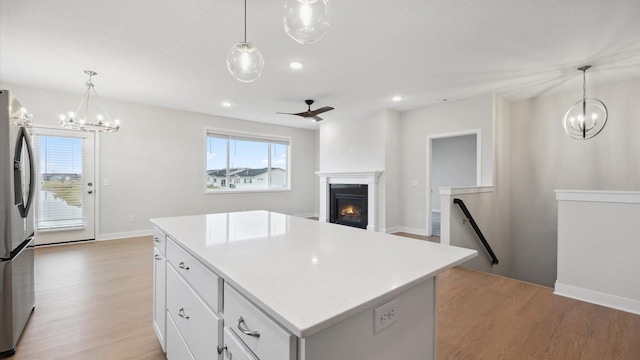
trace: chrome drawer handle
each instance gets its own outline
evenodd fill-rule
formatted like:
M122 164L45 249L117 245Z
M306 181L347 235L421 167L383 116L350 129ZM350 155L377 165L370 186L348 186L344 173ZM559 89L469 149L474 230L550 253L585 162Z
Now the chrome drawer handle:
M260 337L260 332L258 331L252 331L246 328L243 317L241 316L238 321L237 328L243 333L249 336L258 337Z
M160 256L156 254L155 256L154 254L154 259L157 260L161 260L161 257Z
M185 314L184 308L180 308L178 312L178 315L183 318L188 320L190 318L189 316Z
M227 347L225 344L225 346L219 345L217 347L217 352L218 354L222 354Z
M154 241L158 243L160 243L161 242L158 237L154 237Z
M184 262L180 262L178 266L180 266L178 267L185 270L189 270L190 269L188 265L187 267Z

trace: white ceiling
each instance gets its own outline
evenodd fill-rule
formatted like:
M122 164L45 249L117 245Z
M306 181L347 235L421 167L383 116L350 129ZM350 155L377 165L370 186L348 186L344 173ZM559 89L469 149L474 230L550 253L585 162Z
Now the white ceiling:
M326 121L343 121L356 115L386 108L404 111L436 104L441 96L455 100L475 95L495 92L514 100L574 88L580 98L581 77L576 68L587 63L594 66L587 74L588 83L605 83L640 76L640 0L332 0L332 23L328 34L316 44L300 45L289 38L282 28L283 1L248 0L248 40L262 51L266 64L262 77L252 83L239 83L226 70L225 57L228 49L243 38L243 0L0 0L0 82L78 94L79 102L86 81L85 68L97 71L96 88L101 97L203 113L308 128L318 127L309 120L275 113L305 111L304 98L316 99L314 107L333 106L336 110L323 114ZM294 72L287 64L295 59L305 66ZM404 101L397 103L390 101L393 95L401 95ZM220 105L224 100L234 104L227 109Z

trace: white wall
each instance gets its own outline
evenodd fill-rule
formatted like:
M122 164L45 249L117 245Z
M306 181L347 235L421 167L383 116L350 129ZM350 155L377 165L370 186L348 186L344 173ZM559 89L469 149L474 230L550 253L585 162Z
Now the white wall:
M148 232L151 227L148 218L214 212L262 209L292 214L316 214L317 195L316 162L316 131L300 129L129 103L104 100L105 105L111 115L122 119L122 127L118 133L100 134L100 180L95 182L103 185L105 179L110 179L110 186L102 186L96 191L100 198L100 238L110 238ZM292 191L257 193L204 195L205 127L211 127L292 137L291 150ZM10 89L34 115L34 126L57 126L58 115L76 108L80 100L80 94L71 95L3 84L3 88ZM129 215L136 215L137 222L129 222Z
M400 129L400 135L401 181L400 185L403 223L406 230L415 233L427 233L427 194L429 187L427 169L427 137L481 129L481 185L491 185L493 180L493 96L490 94L457 101L453 101L434 106L406 112L401 114ZM411 185L415 179L418 185Z
M473 186L477 186L477 171L476 167L477 163L476 135L463 135L452 137L433 139L431 156L432 160L431 165L431 189L432 199L431 206L432 210L440 211L440 204L439 187L452 187Z
M395 232L400 231L403 224L403 220L401 216L401 204L400 185L401 181L400 174L400 158L401 160L400 149L401 140L400 137L400 114L392 110L386 110L385 129L385 186L385 220L386 232Z
M640 230L637 223L640 218L640 192L564 191L557 191L558 209L558 272L554 293L634 313L640 315L640 282L637 277L640 272L640 262L638 258L640 251ZM597 220L592 218L597 215Z
M593 139L582 141L571 139L564 132L561 121L566 109L581 97L580 90L511 103L510 130L510 158L508 162L511 186L509 206L511 211L511 232L515 246L515 271L513 275L519 279L552 286L556 278L557 238L557 209L554 190L559 189L586 190L613 190L640 191L640 97L640 80L636 79L610 85L587 88L588 96L602 100L609 109L609 122L601 133ZM496 191L501 187L497 184Z

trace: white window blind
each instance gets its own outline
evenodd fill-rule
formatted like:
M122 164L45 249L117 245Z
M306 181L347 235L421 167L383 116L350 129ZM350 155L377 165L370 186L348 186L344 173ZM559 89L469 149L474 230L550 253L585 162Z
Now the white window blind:
M84 139L58 136L38 135L35 142L35 147L38 160L38 198L36 212L36 225L38 230L46 230L85 227L84 197L85 189L84 171Z

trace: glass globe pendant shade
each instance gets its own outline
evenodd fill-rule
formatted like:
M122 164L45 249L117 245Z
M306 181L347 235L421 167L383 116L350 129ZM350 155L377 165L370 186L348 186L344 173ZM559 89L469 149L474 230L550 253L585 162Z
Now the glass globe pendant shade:
M322 39L329 29L330 21L330 6L328 0L288 0L285 5L284 26L286 33L297 42L301 44L312 44Z
M250 43L245 42L241 42L232 46L228 51L226 61L228 69L233 76L233 77L242 82L252 82L259 78L264 68L264 59L259 49Z
M583 99L575 103L566 113L563 120L564 129L567 134L574 139L583 140L589 139L595 136L601 132L606 124L608 117L608 112L604 103L597 99L589 98L591 99Z

